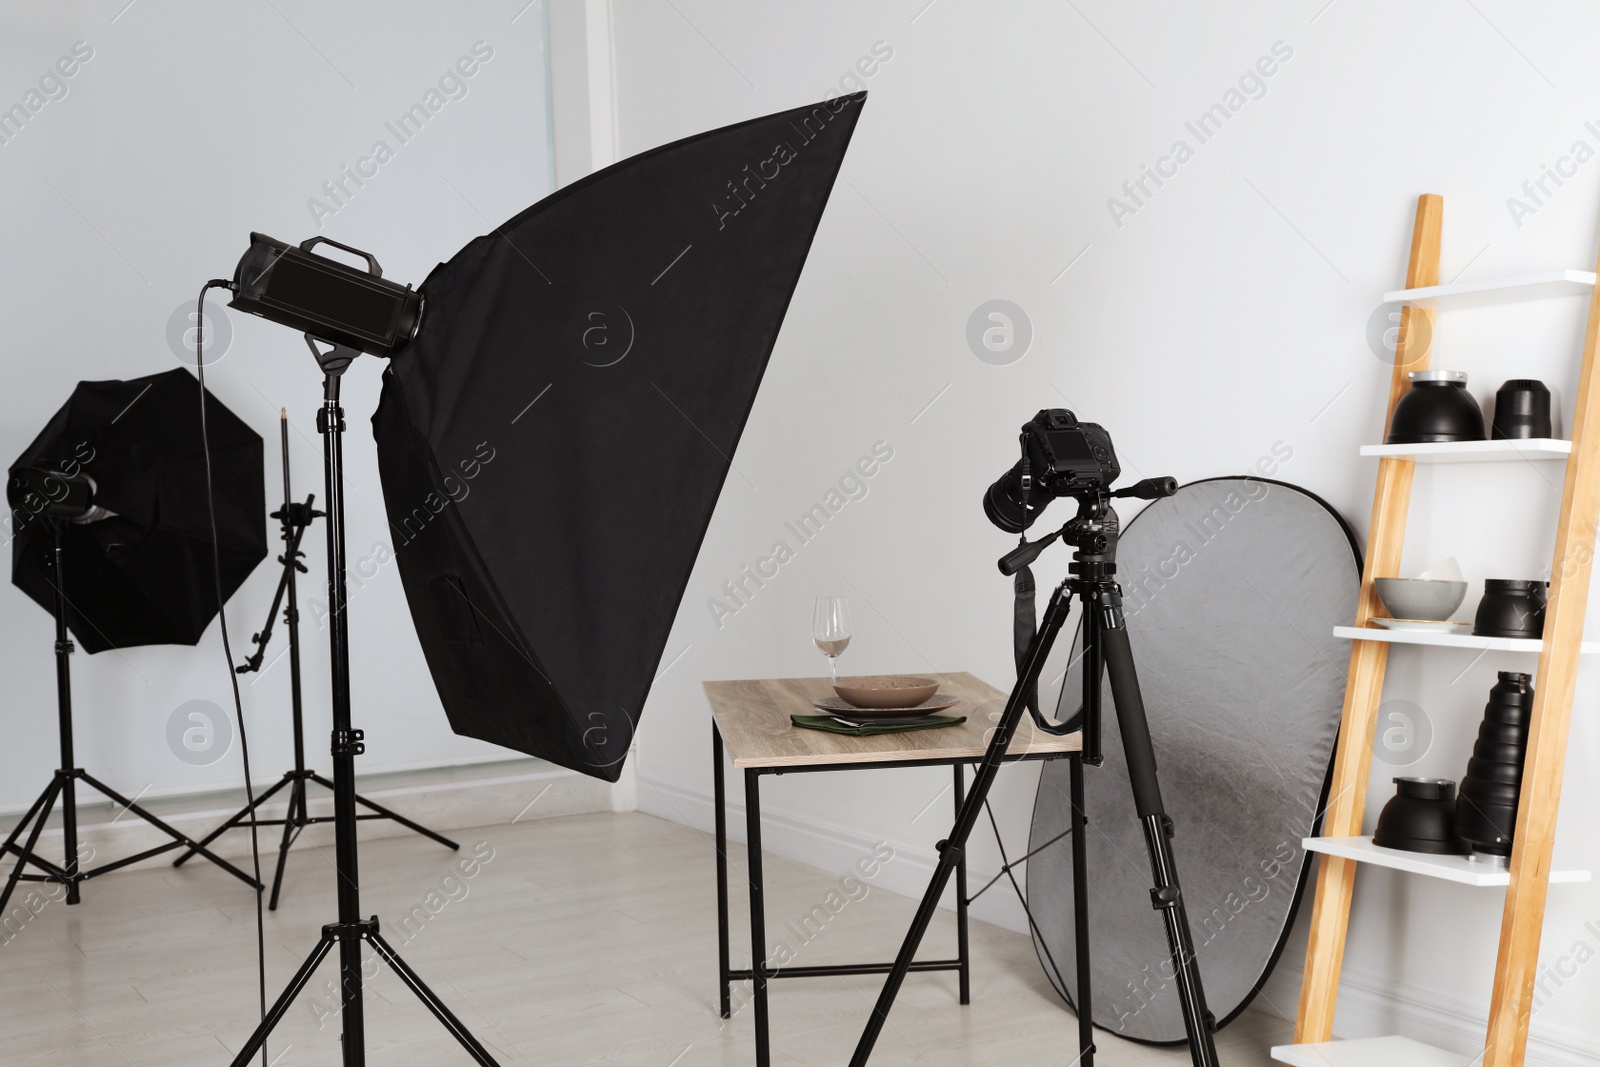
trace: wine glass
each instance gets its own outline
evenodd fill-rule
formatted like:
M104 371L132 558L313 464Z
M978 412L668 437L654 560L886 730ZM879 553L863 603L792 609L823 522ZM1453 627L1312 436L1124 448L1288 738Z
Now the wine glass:
M847 598L840 596L825 596L816 598L813 622L813 638L818 648L828 657L832 682L837 682L837 658L849 644L851 633Z

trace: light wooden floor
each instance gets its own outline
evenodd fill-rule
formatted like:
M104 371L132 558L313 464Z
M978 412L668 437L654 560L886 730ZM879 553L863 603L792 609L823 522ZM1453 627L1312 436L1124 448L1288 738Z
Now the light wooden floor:
M697 831L642 815L591 814L460 831L463 853L455 854L408 836L374 841L362 848L364 908L381 916L387 937L506 1066L591 1064L666 1067L754 1063L750 1007L724 1022L716 1015L715 914L711 841ZM223 1067L251 1029L257 1013L253 895L236 881L202 862L180 869L148 865L86 883L80 906L51 903L0 948L0 1062L10 1067L89 1064ZM973 1005L957 1005L954 974L911 975L878 1047L874 1064L1072 1064L1075 1020L1050 989L1025 937L975 921ZM880 980L875 977L789 980L775 984L772 1043L776 1065L846 1063ZM273 998L334 914L332 857L302 845L293 854L282 907L267 917L268 997ZM384 970L367 988L368 1049L373 1067L471 1063L393 976ZM847 906L801 951L797 963L891 958L913 909L912 901L875 889ZM328 962L280 1026L269 1050L276 1067L339 1063L339 1030ZM774 858L767 863L768 937L780 937L835 887L840 876ZM1227 1065L1265 1065L1270 1044L1287 1040L1289 1024L1253 1009L1221 1034L1221 1059ZM1101 1034L1099 1062L1110 1065L1188 1064L1185 1050L1150 1049ZM494 854L475 876L452 881L453 863L480 841ZM941 914L926 949L954 955L952 922ZM401 916L430 905L438 913L404 931ZM748 937L735 922L735 967L747 960ZM739 847L733 884L744 885Z

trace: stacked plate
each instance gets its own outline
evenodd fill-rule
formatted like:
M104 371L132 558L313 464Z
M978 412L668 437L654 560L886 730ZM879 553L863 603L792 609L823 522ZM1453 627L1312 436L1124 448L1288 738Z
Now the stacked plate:
M893 722L901 724L938 723L949 717L933 715L961 703L958 697L938 694L939 682L931 678L908 676L871 676L840 679L833 684L836 697L820 698L813 702L816 708L843 723L854 726L877 722Z

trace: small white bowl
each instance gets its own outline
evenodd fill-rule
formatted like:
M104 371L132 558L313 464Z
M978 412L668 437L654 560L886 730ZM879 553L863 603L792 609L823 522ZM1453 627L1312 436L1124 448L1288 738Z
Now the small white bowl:
M1397 619L1440 621L1448 619L1461 605L1467 592L1467 583L1463 581L1442 581L1419 579L1377 578L1375 583L1378 596L1393 617Z

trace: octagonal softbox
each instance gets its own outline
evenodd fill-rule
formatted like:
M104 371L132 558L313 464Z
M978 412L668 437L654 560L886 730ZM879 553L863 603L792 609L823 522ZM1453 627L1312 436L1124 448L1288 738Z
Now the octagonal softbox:
M68 626L86 653L154 644L196 645L217 612L216 578L220 576L223 599L230 597L266 555L263 443L261 437L207 390L205 396L216 510L217 572L213 571L212 525L207 506L207 470L200 429L201 388L194 375L181 368L129 380L82 381L10 469L13 475L25 467L90 477L95 486L94 502L107 512L97 521L60 523ZM13 509L12 582L53 615L57 580L52 560L56 536L46 518Z
M1224 478L1194 482L1143 510L1122 532L1117 568L1167 810L1176 825L1174 848L1209 1008L1224 1025L1243 1010L1265 982L1288 934L1305 881L1307 858L1299 843L1319 827L1345 690L1349 643L1331 635L1354 616L1360 581L1360 554L1348 525L1321 500L1288 484L1249 478ZM1108 686L1104 690L1104 767L1085 769L1093 1016L1098 1025L1124 1038L1155 1043L1182 1043L1185 1032L1163 925L1150 903L1151 877ZM1076 1003L1071 849L1065 839L1029 859L1027 889L1044 971L1069 1003ZM1069 828L1069 766L1050 762L1042 769L1029 848L1039 847ZM1069 718L1081 703L1081 675L1069 669L1056 714Z

